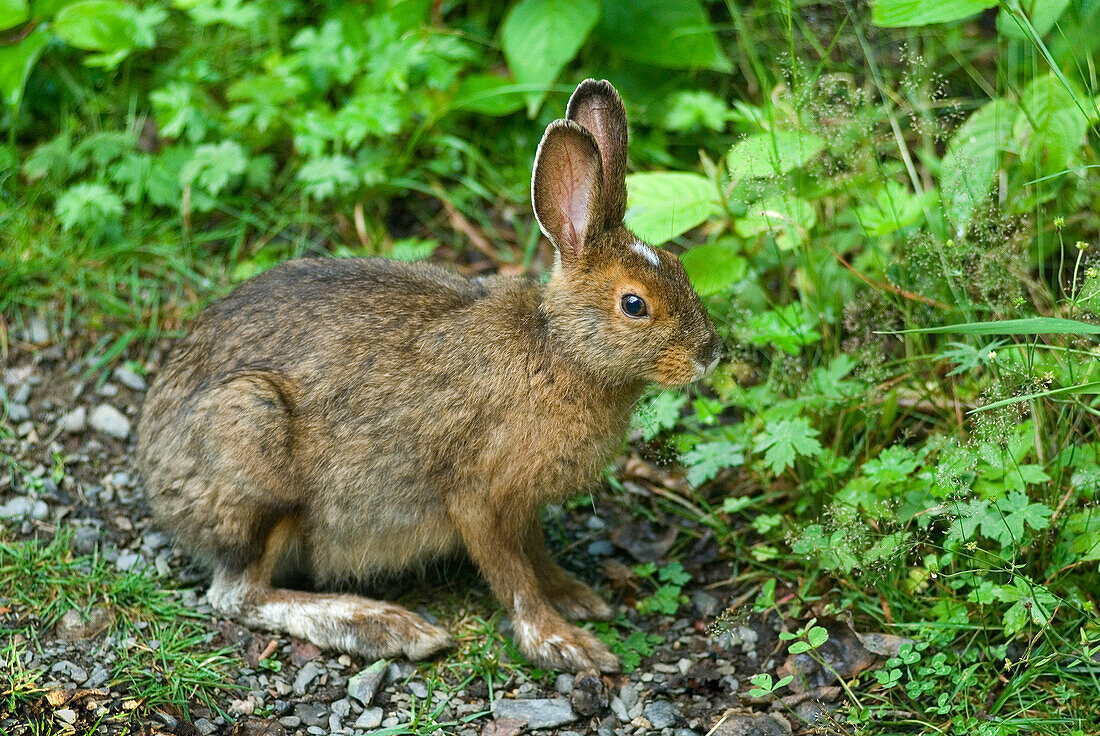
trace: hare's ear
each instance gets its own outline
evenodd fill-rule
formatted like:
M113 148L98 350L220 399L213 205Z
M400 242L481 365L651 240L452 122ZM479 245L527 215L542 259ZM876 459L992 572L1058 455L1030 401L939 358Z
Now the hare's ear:
M536 153L532 185L532 199L534 211L541 229L558 250L562 264L568 267L581 255L590 236L602 231L604 222L603 218L602 167L598 147L591 133L576 123L559 119L548 126Z
M588 79L579 84L568 102L566 118L579 124L589 131L595 139L602 158L605 226L610 227L622 222L626 207L626 188L625 184L628 134L625 109L619 94L608 81Z

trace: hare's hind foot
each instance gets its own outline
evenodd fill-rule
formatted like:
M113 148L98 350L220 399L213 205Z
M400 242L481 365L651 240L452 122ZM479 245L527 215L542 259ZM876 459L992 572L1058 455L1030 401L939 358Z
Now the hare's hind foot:
M322 648L357 654L369 659L403 657L414 660L424 659L455 644L447 631L428 623L420 617L399 605L352 595L314 593L269 587L241 576L218 573L214 577L208 596L214 611L246 626L283 632L311 642Z

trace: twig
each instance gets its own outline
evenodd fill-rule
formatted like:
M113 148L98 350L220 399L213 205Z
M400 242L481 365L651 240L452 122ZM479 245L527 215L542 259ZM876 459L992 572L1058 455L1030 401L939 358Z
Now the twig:
M495 263L499 258L492 245L485 235L476 229L463 214L459 212L439 188L435 187L436 194L441 203L453 229L463 234L486 256Z
M875 280L868 277L858 271L852 266L839 254L831 248L826 248L844 267L873 288L883 289L907 299L920 302L938 308L953 311L952 307L936 300L900 288L888 283Z

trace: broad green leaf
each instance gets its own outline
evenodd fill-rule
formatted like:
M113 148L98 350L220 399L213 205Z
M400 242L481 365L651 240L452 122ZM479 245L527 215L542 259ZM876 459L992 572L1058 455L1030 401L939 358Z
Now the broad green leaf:
M352 191L360 181L355 173L352 160L346 156L340 154L309 159L300 169L297 178L304 184L306 193L315 200L323 200Z
M0 0L0 31L6 30L22 23L30 18L30 10L27 0Z
M452 108L458 110L467 110L489 115L498 116L508 115L523 107L523 96L514 81L491 74L476 74L465 77L459 86L452 103Z
M707 296L723 292L745 276L747 269L747 260L738 255L730 239L727 239L694 247L684 253L680 257L692 285L700 296Z
M1070 4L1071 0L1023 0L1017 7L1031 24L1036 34L1041 37L1048 33L1054 26L1061 15ZM1005 36L1022 40L1031 40L1032 36L1023 24L1010 9L1011 5L1002 5L996 21L996 25L998 32Z
M681 409L688 403L688 398L679 392L664 391L648 399L641 402L634 415L632 423L634 427L639 430L644 441L652 440L663 430L672 428L679 421Z
M712 182L698 174L679 172L647 172L629 175L626 179L628 194L628 207L625 219L626 225L643 240L654 243L661 243L676 237L704 222L709 216L717 211L717 193Z
M872 11L872 22L881 27L905 27L944 23L967 18L997 4L997 0L874 0Z
M718 71L731 71L732 65L727 55L723 52L706 12L698 0L604 0L602 17L597 31L605 46L624 59L660 67L679 69L709 68Z
M813 457L821 453L823 448L816 438L818 431L810 427L809 423L804 417L791 420L781 420L767 425L763 434L756 437L754 447L757 452L765 452L764 462L777 476L793 464L798 456Z
M681 90L669 99L669 107L664 117L664 127L669 130L684 131L693 131L706 128L718 132L725 129L729 116L729 108L725 101L712 93L702 90Z
M925 192L921 195L910 193L905 186L893 181L888 181L884 187L879 189L873 202L859 206L855 210L856 217L861 227L867 235L876 236L886 235L921 223L924 219L924 207L934 202L938 195L934 190Z
M546 89L554 82L565 65L573 59L599 18L601 5L595 0L522 0L513 6L503 21L501 32L505 58L517 81L522 84L535 86L540 89L527 95L528 114L533 117L541 105Z
M69 230L79 227L92 228L117 220L122 214L124 209L121 198L102 184L94 183L82 183L72 187L58 197L55 207L55 213L61 222L64 229Z
M1056 174L1074 165L1089 124L1087 114L1080 108L1088 106L1088 99L1075 84L1069 89L1052 73L1033 80L1021 94L1020 111L1013 128L1013 136L1022 160L1032 167L1034 177Z
M197 147L189 161L183 166L180 175L180 184L185 187L195 185L210 196L217 196L232 179L244 174L247 164L247 157L242 146L234 141L224 141L219 144L206 144Z
M775 238L776 244L781 250L789 250L808 240L809 232L817 221L813 206L807 201L794 197L778 196L756 203L749 207L744 217L737 220L734 229L743 238L752 238L768 232Z
M690 485L695 488L712 479L723 469L741 465L745 461L741 446L727 440L718 440L697 445L681 457L682 461L688 468L687 479Z
M73 47L89 51L112 52L124 51L133 47L132 22L129 6L118 0L81 0L63 8L54 19L53 30L60 38Z
M747 137L734 144L728 156L728 165L731 176L737 179L748 177L766 177L782 175L807 163L824 148L824 142L818 137L812 134L795 131L777 131L758 133Z
M753 344L760 346L773 346L792 355L799 354L803 346L818 342L822 335L816 330L817 318L805 314L799 303L793 303L755 315L749 320L744 337Z
M1006 100L993 100L973 114L955 133L942 160L941 179L941 192L950 219L958 231L964 230L976 208L986 199L992 184L1001 153L1010 138L1019 108L1016 103Z
M0 93L5 104L13 111L17 111L21 102L25 85L28 78L50 37L48 33L40 28L34 31L17 44L4 46L0 46Z

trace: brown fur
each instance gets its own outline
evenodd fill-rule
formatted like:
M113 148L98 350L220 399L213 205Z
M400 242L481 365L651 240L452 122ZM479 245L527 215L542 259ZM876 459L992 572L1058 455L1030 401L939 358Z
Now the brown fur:
M249 281L205 312L175 349L149 393L139 427L138 456L151 506L160 524L215 572L210 594L215 609L250 625L282 630L326 646L373 656L423 657L450 644L450 636L399 606L355 596L300 592L272 587L279 570L296 569L321 586L405 568L465 549L512 616L519 646L526 655L547 668L614 670L618 661L598 640L561 617L610 617L610 606L550 560L539 525L538 510L589 485L621 444L634 404L647 382L676 385L692 381L717 357L719 342L676 257L645 249L623 226L626 121L611 85L589 81L577 88L578 109L612 110L596 137L578 122L560 121L549 127L537 155L533 185L535 212L560 255L548 285L515 278L466 279L437 266L372 259L292 260ZM619 301L626 292L645 298L650 314L635 320L623 314ZM606 183L602 158L611 161L616 181Z

